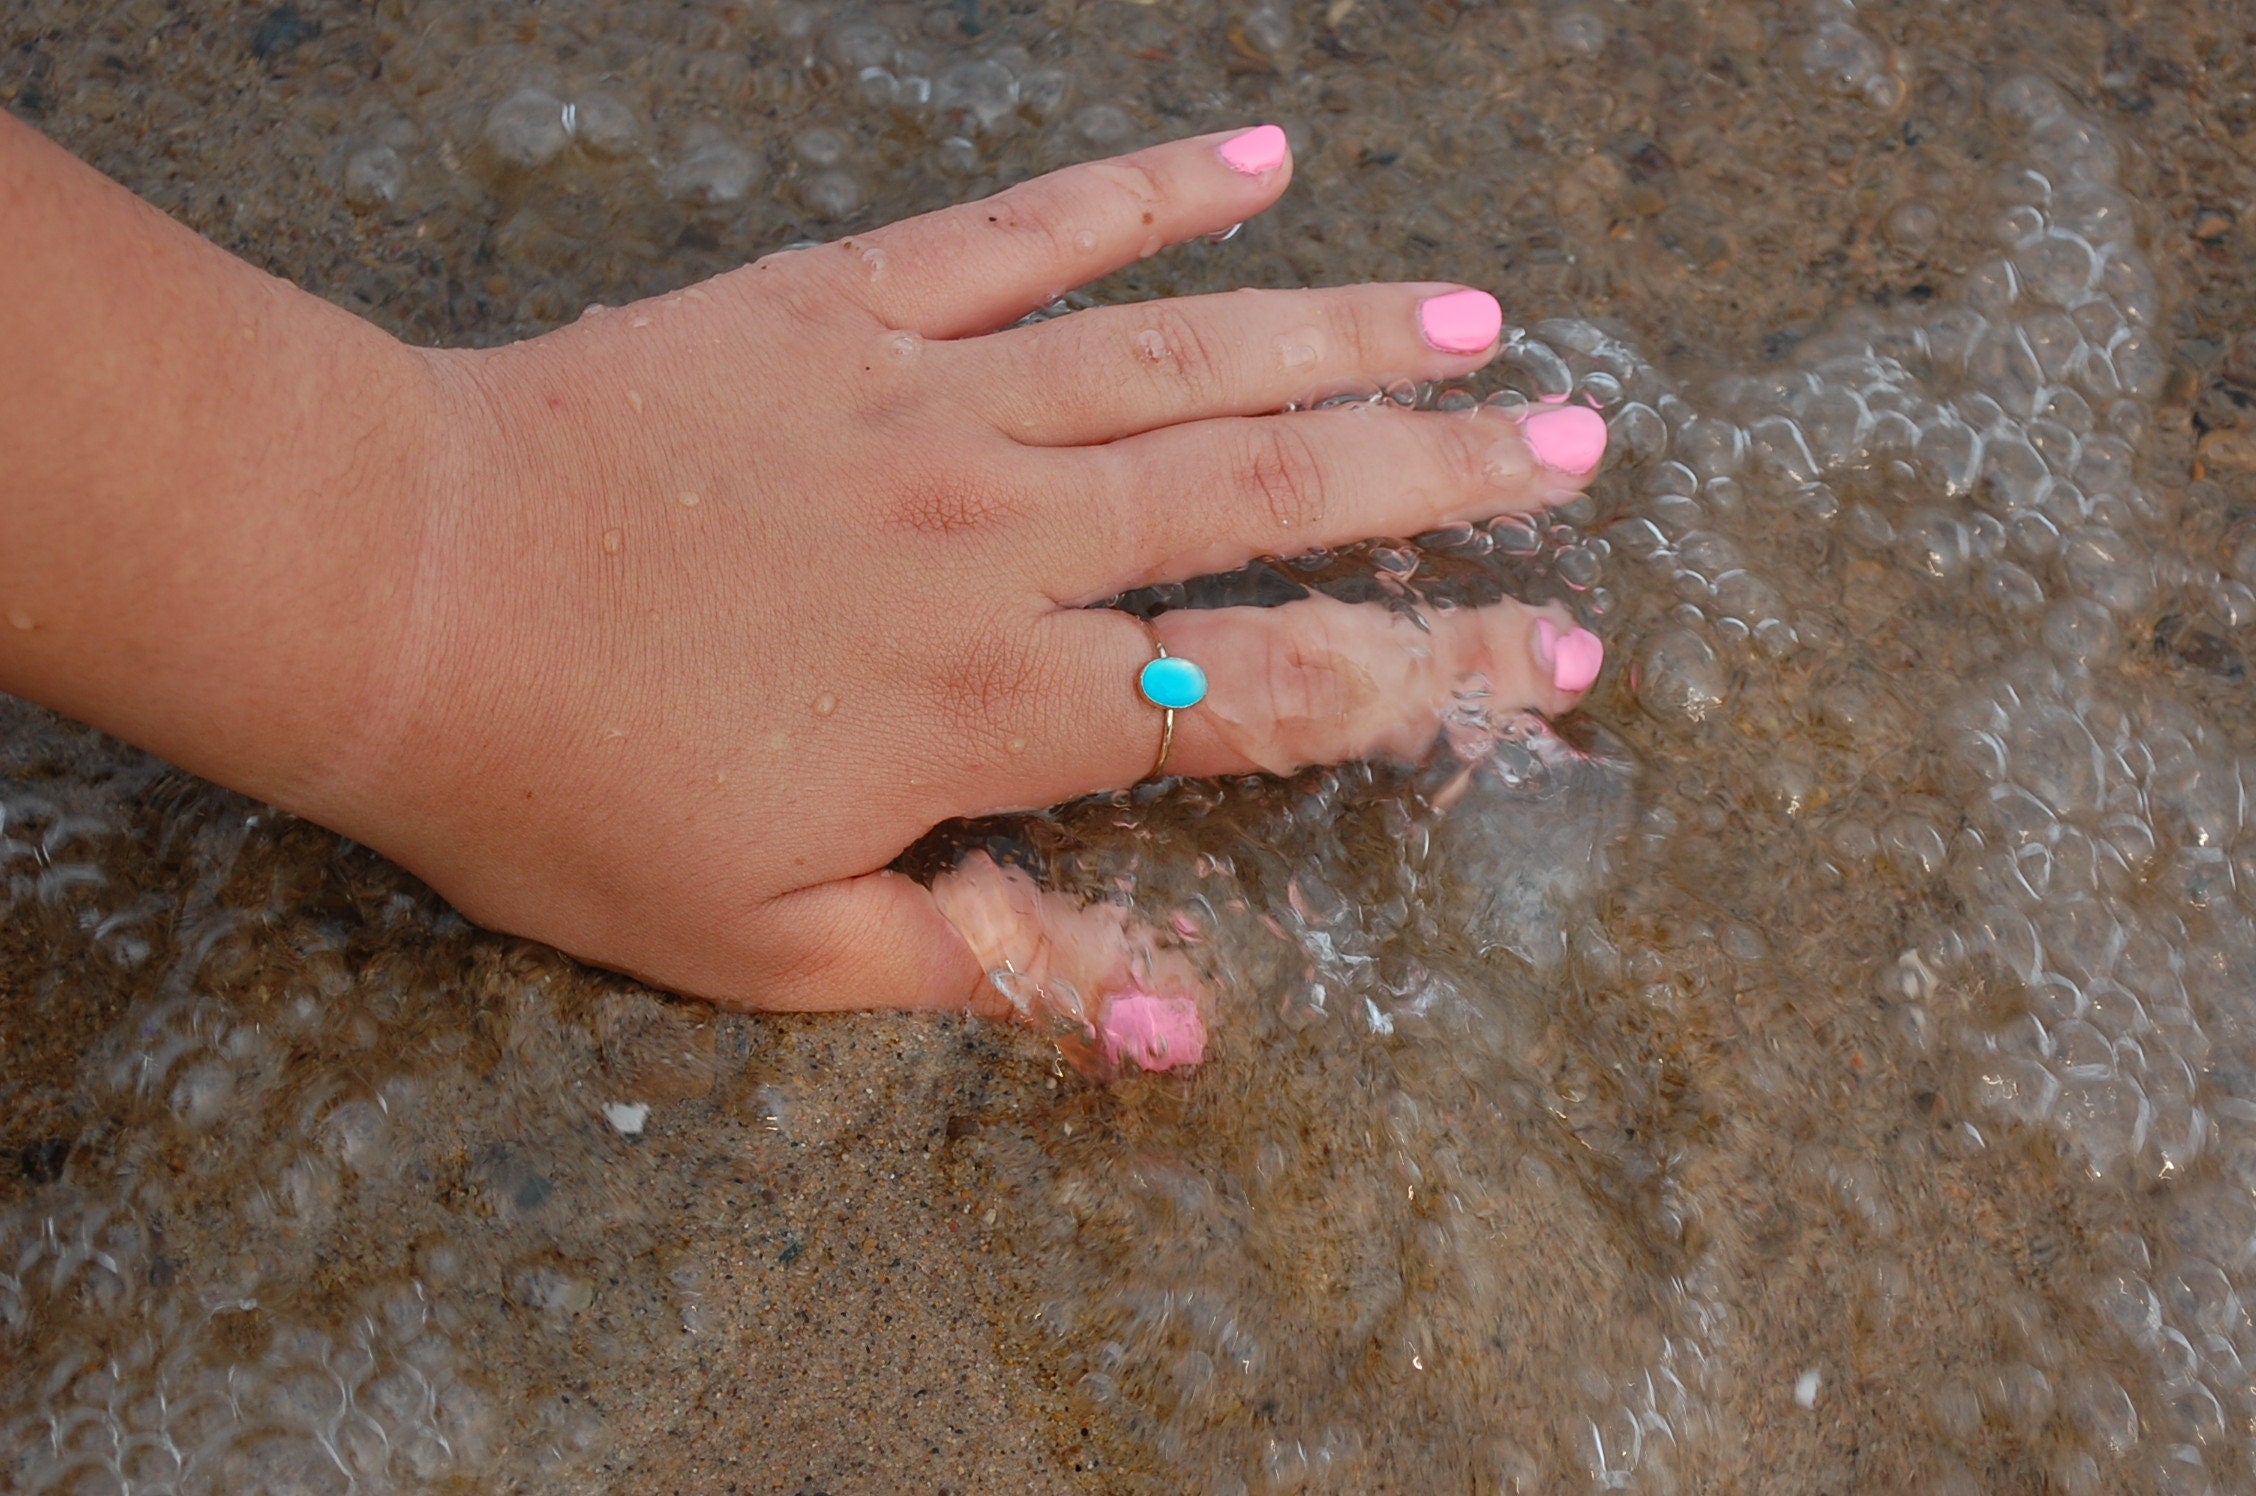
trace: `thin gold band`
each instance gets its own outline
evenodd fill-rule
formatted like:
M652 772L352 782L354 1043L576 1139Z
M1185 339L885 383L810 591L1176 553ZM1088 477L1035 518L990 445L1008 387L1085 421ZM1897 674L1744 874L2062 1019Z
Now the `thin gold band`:
M1170 753L1175 725L1176 708L1162 707L1163 714L1162 737L1158 752L1151 771L1145 776L1147 781L1163 778ZM1156 652L1156 658L1168 658L1168 653L1155 628L1149 621L1145 620L1145 627Z

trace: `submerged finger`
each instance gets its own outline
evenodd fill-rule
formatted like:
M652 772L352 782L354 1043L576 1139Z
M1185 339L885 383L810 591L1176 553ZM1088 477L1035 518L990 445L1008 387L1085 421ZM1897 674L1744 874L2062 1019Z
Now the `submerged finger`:
M1161 616L1153 626L1170 654L1196 663L1207 677L1207 693L1197 707L1178 711L1169 771L1189 775L1217 775L1256 769L1283 775L1309 765L1378 757L1417 763L1432 749L1446 711L1468 699L1495 713L1565 711L1591 687L1603 666L1603 645L1559 607L1534 608L1509 600L1479 608L1430 612L1423 625L1401 612L1318 596L1271 609L1183 610Z
M1430 610L1423 625L1399 612L1318 596L1271 608L1241 607L1169 612L1147 625L1115 610L1091 609L1055 614L1046 625L1062 632L1060 676L1040 694L1046 708L1024 724L1008 777L993 778L979 811L1025 808L1135 783L1158 769L1166 712L1141 688L1158 639L1175 663L1157 674L1195 666L1202 679L1196 702L1160 696L1178 703L1164 768L1171 775L1210 776L1263 771L1284 775L1307 765L1379 757L1414 763L1425 759L1452 708L1557 714L1578 702L1600 673L1604 651L1600 641L1557 606L1534 608L1508 600L1482 608Z

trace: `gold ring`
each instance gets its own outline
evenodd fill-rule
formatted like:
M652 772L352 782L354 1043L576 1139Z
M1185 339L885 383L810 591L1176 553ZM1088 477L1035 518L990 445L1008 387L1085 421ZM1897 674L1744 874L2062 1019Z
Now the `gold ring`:
M1138 686L1145 699L1163 711L1162 734L1159 750L1147 780L1163 778L1171 750L1177 709L1198 705L1208 693L1205 672L1195 663L1170 655L1150 620L1142 620L1156 655L1139 669Z
M1156 758L1151 769L1145 777L1146 781L1162 779L1170 755L1175 724L1176 708L1162 706L1163 716L1161 741ZM1155 658L1164 659L1169 657L1164 643L1159 640L1156 630L1147 620L1144 625L1151 637L1156 654Z

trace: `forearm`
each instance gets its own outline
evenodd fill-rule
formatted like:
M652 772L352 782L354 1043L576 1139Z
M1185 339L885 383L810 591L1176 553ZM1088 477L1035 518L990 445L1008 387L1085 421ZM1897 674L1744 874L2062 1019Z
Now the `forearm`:
M0 114L0 607L0 688L49 705L237 787L317 815L382 692L378 677L411 603L433 396L426 360L369 325L228 255Z

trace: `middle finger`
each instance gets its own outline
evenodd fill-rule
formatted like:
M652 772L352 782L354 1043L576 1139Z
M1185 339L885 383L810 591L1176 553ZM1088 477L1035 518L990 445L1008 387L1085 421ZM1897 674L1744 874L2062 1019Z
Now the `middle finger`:
M988 366L993 377L972 382L982 413L1016 441L1049 446L1103 442L1183 421L1231 415L1265 414L1345 390L1465 376L1485 364L1495 351L1503 317L1499 303L1487 292L1444 283L1359 285L1317 290L1251 290L1096 308L982 337L958 346Z
M1150 584L1230 571L1262 556L1288 556L1375 538L1409 536L1455 523L1544 508L1578 494L1598 466L1606 443L1604 419L1588 407L1553 404L1515 415L1489 410L1459 413L1411 412L1371 406L1194 422L1066 454L1065 485L1095 506L1060 533L1107 535L1108 545L1076 544L1047 569L1053 598L1092 601Z

